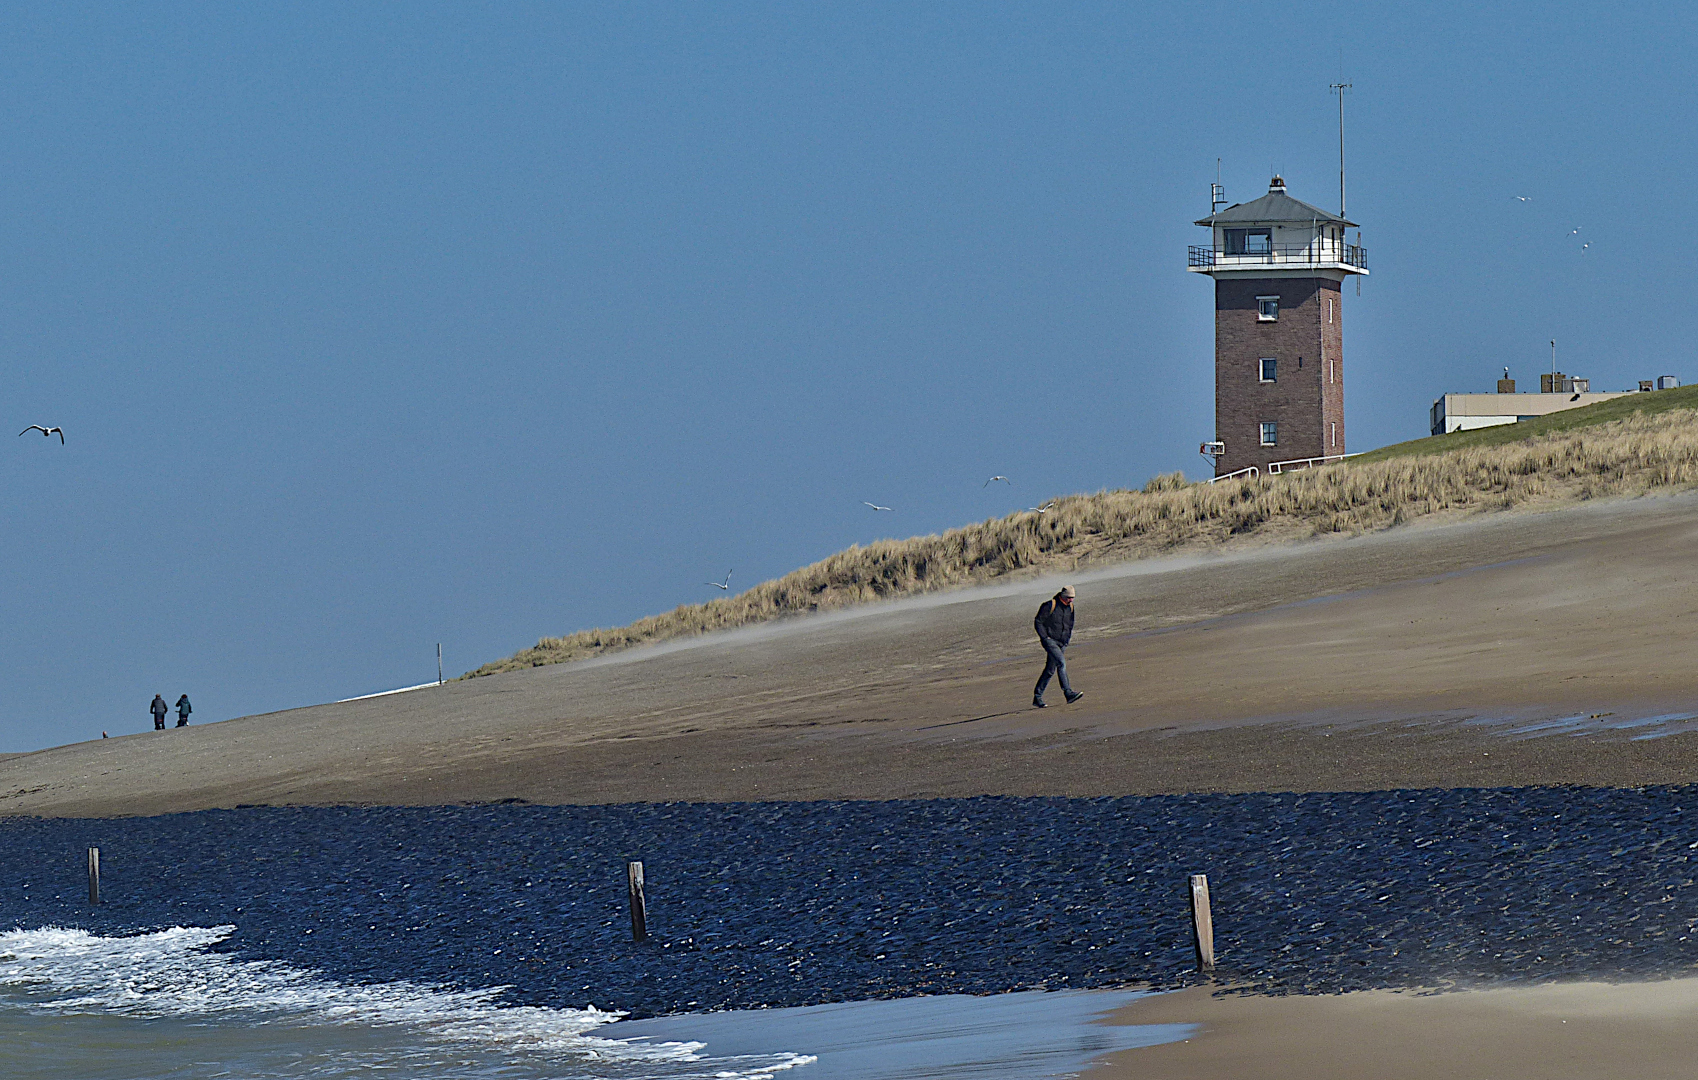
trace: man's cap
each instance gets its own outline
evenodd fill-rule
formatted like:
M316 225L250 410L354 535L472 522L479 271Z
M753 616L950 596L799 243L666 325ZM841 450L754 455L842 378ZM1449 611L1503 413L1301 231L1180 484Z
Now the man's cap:
M1057 596L1065 597L1070 599L1076 597L1074 586L1068 585L1062 587Z

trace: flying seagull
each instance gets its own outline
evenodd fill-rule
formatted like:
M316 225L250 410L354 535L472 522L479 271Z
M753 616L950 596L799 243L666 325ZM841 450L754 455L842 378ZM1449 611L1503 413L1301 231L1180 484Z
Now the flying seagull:
M1588 241L1587 243L1583 243L1581 251L1583 252L1590 247L1590 243Z
M887 506L883 506L870 502L863 501L863 504L868 506L875 511L887 511L894 512L893 508Z
M728 569L724 584L717 582L708 582L703 584L718 588L724 591L728 591L728 584L732 571Z
M1011 485L1011 481L1005 476L997 475L988 479L983 486L988 487L989 483L999 481L1007 483Z
M1532 201L1530 197L1520 196L1513 197L1518 201L1526 202L1528 201Z
M44 427L40 425L32 425L19 433L20 437L25 434L30 430L38 430L42 432L45 437L51 437L52 434L57 433L60 437L63 446L64 442L64 434L61 427Z
M1047 503L1040 506L1026 508L1028 511L1043 514L1054 508L1054 503Z
M1582 230L1578 227L1571 230L1569 236L1575 235Z

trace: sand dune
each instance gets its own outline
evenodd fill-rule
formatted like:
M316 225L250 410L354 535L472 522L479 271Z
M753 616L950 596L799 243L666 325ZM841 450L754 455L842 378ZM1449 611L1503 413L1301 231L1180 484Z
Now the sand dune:
M1029 617L1057 579L1025 580L712 635L660 647L368 699L68 746L0 760L0 813L100 815L161 812L248 803L427 803L505 799L557 802L917 797L990 793L1075 795L1550 783L1617 784L1698 780L1698 740L1683 731L1698 708L1698 498L1677 495L1422 522L1363 537L1228 548L1215 555L1149 560L1080 575L1079 628L1071 662L1084 702L1036 712L1027 705L1039 662ZM1564 733L1533 738L1508 735L1551 720Z

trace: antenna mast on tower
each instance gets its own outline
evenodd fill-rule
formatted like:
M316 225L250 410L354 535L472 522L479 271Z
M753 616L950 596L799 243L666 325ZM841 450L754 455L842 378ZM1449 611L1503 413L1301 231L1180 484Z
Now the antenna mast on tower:
M1329 84L1329 89L1339 97L1339 146L1340 198L1340 217L1346 217L1345 202L1345 174L1344 141L1343 98L1346 91L1354 87L1352 83L1342 83Z

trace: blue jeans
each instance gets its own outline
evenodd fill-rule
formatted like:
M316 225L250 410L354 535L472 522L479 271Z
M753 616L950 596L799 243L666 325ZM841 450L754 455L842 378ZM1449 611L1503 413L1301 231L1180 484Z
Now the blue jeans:
M1070 685L1065 664L1064 647L1050 640L1043 640L1042 644L1047 656L1046 665L1036 684L1034 691L1034 700L1042 700L1052 676L1057 677L1065 697L1072 697L1073 691Z

